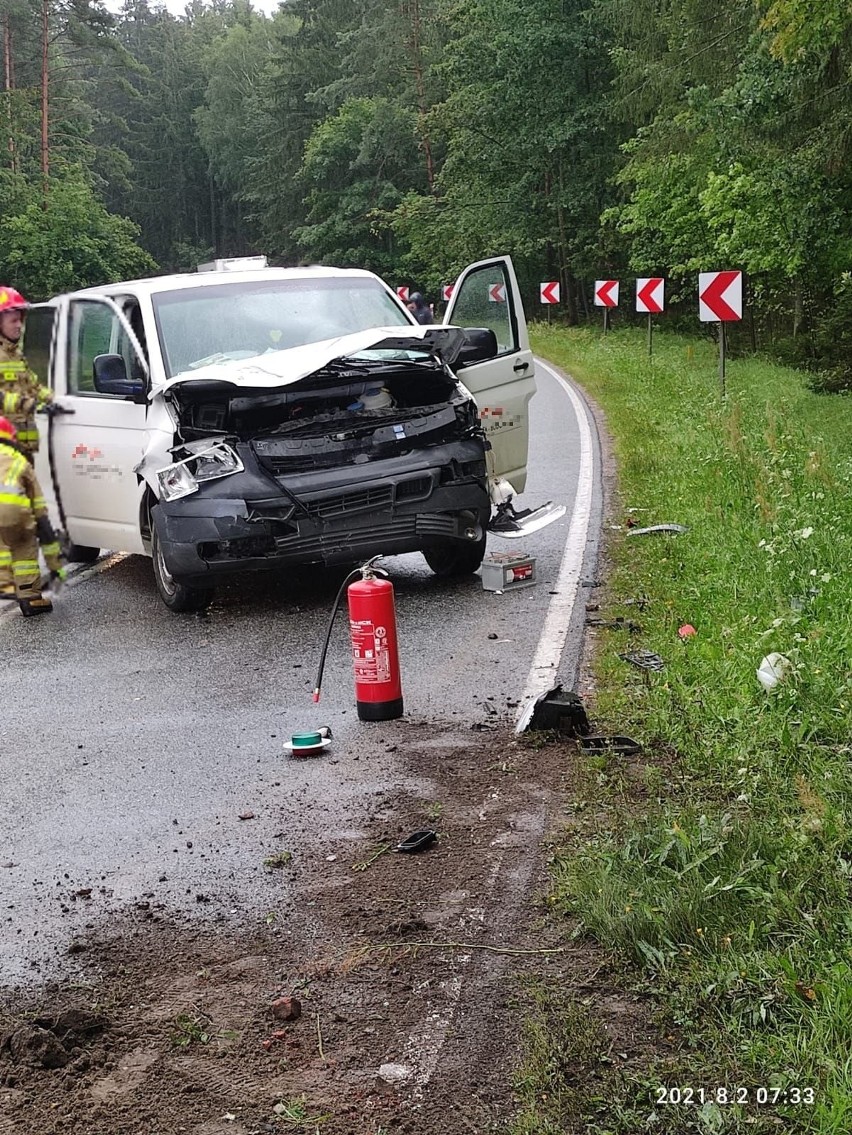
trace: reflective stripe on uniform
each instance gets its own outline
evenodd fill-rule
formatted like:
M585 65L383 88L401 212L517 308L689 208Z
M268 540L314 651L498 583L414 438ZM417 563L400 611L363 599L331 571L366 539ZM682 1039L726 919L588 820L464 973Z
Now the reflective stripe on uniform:
M16 391L10 391L5 393L2 405L5 413L15 414L20 405L22 395Z
M13 563L13 574L16 576L23 576L30 577L39 572L39 565L37 561L27 560L18 560Z
M0 492L0 504L5 504L12 505L30 510L32 506L30 500L25 494L19 493L4 493Z
M60 556L60 547L59 543L54 541L49 543L42 544L41 547L43 553L45 557L52 556Z
M17 430L17 438L18 442L33 441L38 440L39 434L37 429L32 429L28 430L22 429Z
M15 381L20 377L21 373L28 372L29 368L25 361L21 360L12 360L0 363L0 375L6 381Z
M0 548L0 566L5 566L11 564L12 560L11 550Z

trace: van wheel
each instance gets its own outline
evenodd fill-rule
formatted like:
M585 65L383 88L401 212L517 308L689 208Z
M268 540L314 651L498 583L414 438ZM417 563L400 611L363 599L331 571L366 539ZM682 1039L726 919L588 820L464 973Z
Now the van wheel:
M65 550L65 557L68 563L93 563L98 559L101 550L98 548L70 543Z
M474 543L466 545L449 546L424 549L423 554L428 565L439 578L450 578L472 574L478 570L482 563L486 548L486 536L484 532L482 538Z
M152 556L155 581L161 599L170 610L177 612L193 612L205 609L213 599L213 587L193 587L178 582L169 572L164 559L157 535L156 525L152 532Z

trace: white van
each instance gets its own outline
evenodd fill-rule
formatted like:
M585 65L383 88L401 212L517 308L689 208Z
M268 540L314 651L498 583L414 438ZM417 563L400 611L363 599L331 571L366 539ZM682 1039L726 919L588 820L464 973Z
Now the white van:
M443 326L419 327L394 292L372 272L321 267L229 271L227 261L208 271L112 284L60 296L29 311L25 347L28 360L54 391L56 411L41 426L43 442L36 467L44 486L53 485L59 527L67 534L70 559L95 559L100 548L151 556L161 599L174 611L198 610L207 604L219 575L293 564L351 563L375 555L419 551L440 576L476 571L482 560L488 526L510 536L548 522L565 511L547 506L522 518L512 512L511 497L525 488L529 402L535 390L534 369L515 272L508 257L474 263L458 278Z

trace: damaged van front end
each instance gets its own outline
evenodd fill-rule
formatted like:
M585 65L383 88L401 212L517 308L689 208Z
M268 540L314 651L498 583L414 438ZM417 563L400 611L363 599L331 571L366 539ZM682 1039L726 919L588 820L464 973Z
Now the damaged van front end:
M209 586L215 577L228 573L298 564L339 564L376 555L420 551L439 575L477 570L485 550L485 532L491 513L485 439L476 402L455 377L448 361L460 350L463 338L457 329L438 329L425 337L419 331L413 335L371 334L253 359L247 364L224 362L169 381L154 397L165 401L176 428L170 463L156 469L158 501L151 513L156 569L185 586Z

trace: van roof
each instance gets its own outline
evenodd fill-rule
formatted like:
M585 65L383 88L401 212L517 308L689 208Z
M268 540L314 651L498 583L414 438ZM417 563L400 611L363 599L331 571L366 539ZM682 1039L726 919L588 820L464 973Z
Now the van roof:
M317 265L304 267L286 268L265 268L240 271L221 271L189 272L158 276L100 285L80 290L74 294L101 296L125 295L130 289L138 295L201 287L213 287L223 284L266 282L277 280L289 280L351 277L379 279L374 273L361 269L347 269Z

